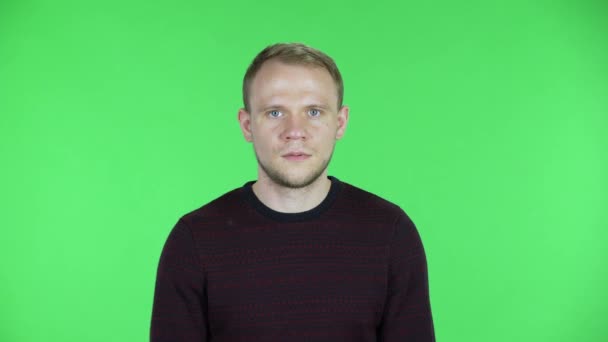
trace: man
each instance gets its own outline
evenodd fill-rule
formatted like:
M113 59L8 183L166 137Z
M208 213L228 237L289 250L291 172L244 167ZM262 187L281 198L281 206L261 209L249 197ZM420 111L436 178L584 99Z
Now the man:
M150 333L153 341L435 341L430 304L426 257L418 231L404 211L397 205L326 174L336 141L343 136L349 119L349 107L342 105L343 89L342 78L333 60L322 52L302 44L275 44L261 51L248 68L243 83L244 107L237 112L240 128L246 140L252 142L258 163L258 178L181 217L169 235L162 252L158 267Z

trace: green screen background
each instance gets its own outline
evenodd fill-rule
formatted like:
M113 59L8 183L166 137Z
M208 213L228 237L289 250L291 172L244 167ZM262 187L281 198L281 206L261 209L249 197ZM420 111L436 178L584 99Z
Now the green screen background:
M156 269L162 246L175 221L181 216L257 176L252 146L244 141L237 124L237 111L241 104L241 80L248 64L259 50L274 42L301 41L323 50L335 59L345 79L345 101L352 109L345 139L339 141L328 173L401 205L417 224L427 252L432 308L438 341L608 341L608 249L608 7L604 1L466 1L403 2L395 1L221 2L187 1L0 1L0 247L0 341L147 341Z

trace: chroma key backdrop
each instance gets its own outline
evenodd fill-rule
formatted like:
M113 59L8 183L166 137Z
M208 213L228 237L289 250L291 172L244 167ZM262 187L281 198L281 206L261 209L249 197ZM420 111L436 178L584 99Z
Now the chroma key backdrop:
M237 123L242 77L251 60L263 47L276 42L303 42L327 52L339 65L345 81L345 102L351 109L346 137L338 142L328 174L375 193L401 206L417 225L428 257L431 303L438 342L608 341L608 10L606 1L505 1L270 1L132 0L86 1L2 0L0 12L0 342L68 341L148 341L156 269L163 244L178 217L257 177L253 147L243 139Z

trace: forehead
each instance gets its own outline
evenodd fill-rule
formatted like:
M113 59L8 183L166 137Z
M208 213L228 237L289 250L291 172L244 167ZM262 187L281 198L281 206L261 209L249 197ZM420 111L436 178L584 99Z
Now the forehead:
M249 95L251 104L254 108L274 102L319 102L320 104L333 105L337 104L337 91L335 83L329 72L325 68L314 65L303 65L289 64L275 60L271 60L264 63L253 79L250 86Z

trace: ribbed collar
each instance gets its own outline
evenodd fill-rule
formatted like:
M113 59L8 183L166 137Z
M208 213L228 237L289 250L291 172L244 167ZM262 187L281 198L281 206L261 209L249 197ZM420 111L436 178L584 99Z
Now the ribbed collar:
M331 206L342 187L342 184L340 180L333 176L326 177L332 182L328 193L322 202L314 208L303 212L293 213L285 213L274 210L267 206L258 199L251 186L256 182L254 181L249 181L244 184L241 191L246 202L262 215L279 222L291 222L311 220L312 219L317 218Z

